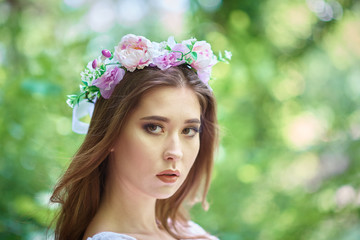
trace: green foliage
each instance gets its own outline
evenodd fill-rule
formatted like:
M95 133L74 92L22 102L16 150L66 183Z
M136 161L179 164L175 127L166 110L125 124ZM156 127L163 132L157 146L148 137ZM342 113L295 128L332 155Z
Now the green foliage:
M206 213L197 205L192 212L193 219L210 232L225 240L288 240L354 240L360 238L360 184L359 180L360 160L360 111L357 106L360 100L360 50L359 1L339 1L344 12L340 18L324 22L306 5L312 1L297 0L293 1L268 0L264 1L221 1L219 6L206 5L204 1L190 1L190 8L185 16L185 28L175 28L176 21L160 19L158 12L145 15L138 23L117 24L97 34L89 15L93 10L90 1L79 7L67 5L65 1L16 1L0 1L0 189L2 193L0 200L0 239L43 239L55 211L48 204L48 199L54 185L84 138L71 132L71 110L66 103L66 94L75 92L81 78L79 74L88 60L97 57L101 48L114 46L126 33L140 34L156 41L162 41L172 34L178 39L194 37L208 41L216 52L228 50L233 54L230 64L217 64L213 70L214 81L210 82L218 101L218 113L222 137L215 165L212 187L209 194L210 210ZM149 11L151 3L143 3Z

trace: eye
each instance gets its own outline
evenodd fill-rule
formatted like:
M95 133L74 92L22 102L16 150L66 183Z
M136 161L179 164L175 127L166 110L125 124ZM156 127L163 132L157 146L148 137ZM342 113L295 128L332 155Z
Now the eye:
M159 125L155 124L154 124L150 123L152 124L147 124L142 127L148 132L154 134L161 134L163 131L163 127Z
M199 134L199 128L195 127L191 127L189 128L185 128L182 132L183 134L190 137L194 137L198 132Z

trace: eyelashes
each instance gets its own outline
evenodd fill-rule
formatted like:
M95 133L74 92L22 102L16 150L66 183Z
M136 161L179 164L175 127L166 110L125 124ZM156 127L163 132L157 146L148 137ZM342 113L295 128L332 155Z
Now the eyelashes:
M200 129L196 127L188 127L190 128L186 128L181 132L187 136L193 137L194 136L198 133L199 133Z
M165 132L165 128L162 125L153 123L146 123L148 124L144 124L142 127L145 131L151 134L158 135L159 135ZM183 129L181 133L188 137L193 137L199 133L200 132L200 128L195 126L190 126L192 127L187 127Z
M164 127L160 125L151 123L149 123L144 125L143 124L143 129L149 133L156 134L156 135L160 134L164 132Z

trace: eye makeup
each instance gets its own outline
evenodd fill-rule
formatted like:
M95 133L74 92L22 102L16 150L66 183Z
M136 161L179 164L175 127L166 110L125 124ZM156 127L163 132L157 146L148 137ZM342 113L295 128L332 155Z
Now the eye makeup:
M154 123L145 123L147 124L143 124L142 127L145 131L151 134L156 134L156 135L160 134L164 132L164 127L162 125Z

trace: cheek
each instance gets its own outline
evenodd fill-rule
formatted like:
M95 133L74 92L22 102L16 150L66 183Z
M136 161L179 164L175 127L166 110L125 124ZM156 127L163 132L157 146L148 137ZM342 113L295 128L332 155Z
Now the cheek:
M133 168L137 166L142 166L142 163L144 163L144 158L151 156L149 145L141 136L134 131L133 133L128 135L119 141L115 149L115 153L117 161L124 168Z
M200 142L199 137L198 139L194 139L194 141L191 141L188 145L186 149L188 158L187 159L187 164L191 165L189 166L191 167L195 160L198 154L200 146Z

